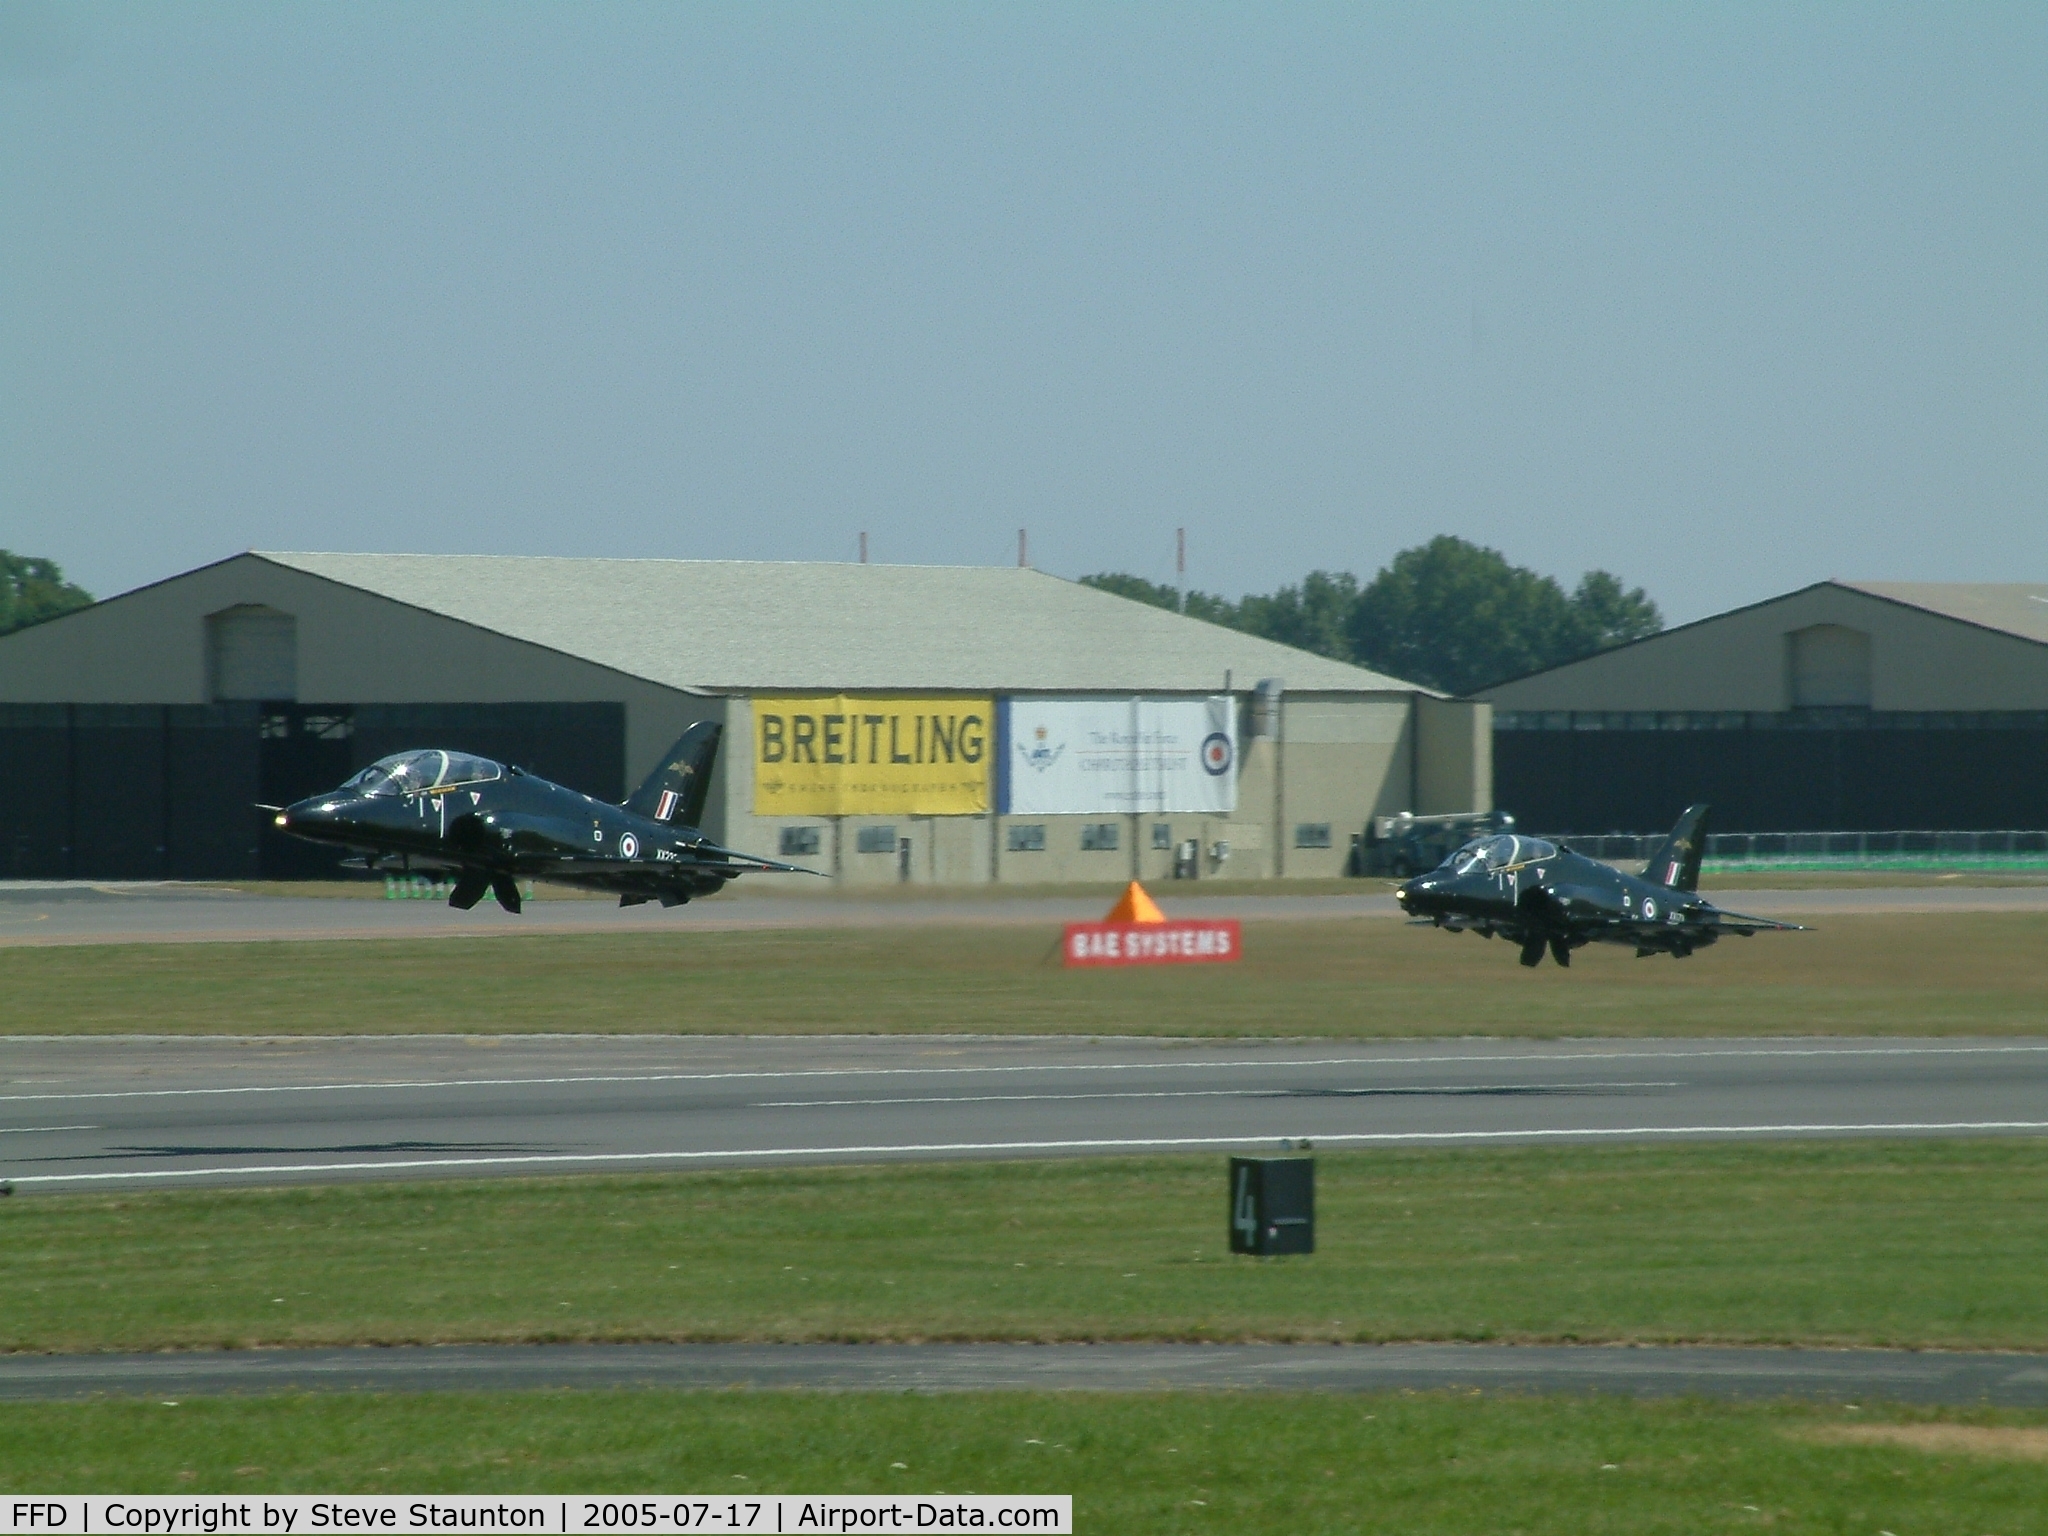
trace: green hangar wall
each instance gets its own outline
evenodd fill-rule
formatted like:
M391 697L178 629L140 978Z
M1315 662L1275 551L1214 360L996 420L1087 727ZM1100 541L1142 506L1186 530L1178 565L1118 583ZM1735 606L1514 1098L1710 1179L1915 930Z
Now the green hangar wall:
M845 881L966 883L1154 879L1191 867L1202 876L1300 877L1344 872L1354 837L1374 814L1487 809L1491 791L1489 708L1022 569L249 552L0 638L0 878L306 878L334 873L335 854L274 835L260 806L303 797L389 752L432 743L511 761L604 799L619 800L691 721L716 718L727 725L705 830L730 844L816 867ZM980 760L949 765L986 785L981 800L933 799L927 782L892 800L863 781L883 771L840 767L850 786L826 801L765 760L757 703L860 697L863 720L929 717L919 701L952 701L954 714L981 713ZM1108 780L1080 781L1082 800L1002 799L1004 764L1028 762L998 731L1011 718L1076 727L1068 759L1034 737L1038 766L1113 765L1133 791L1090 796ZM1199 717L1217 728L1193 797L1158 786L1178 726ZM892 754L920 776L911 723ZM868 724L865 750L888 764L877 724Z

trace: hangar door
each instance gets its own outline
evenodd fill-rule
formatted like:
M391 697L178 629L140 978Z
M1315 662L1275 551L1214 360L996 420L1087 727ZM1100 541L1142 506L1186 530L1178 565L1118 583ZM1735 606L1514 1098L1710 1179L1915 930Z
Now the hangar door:
M206 621L209 697L215 701L291 700L297 697L296 660L296 622L293 616L262 605L238 605L209 616Z
M1872 700L1871 637L1865 632L1841 625L1822 624L1787 633L1790 704L1794 709L1834 707L1870 708Z

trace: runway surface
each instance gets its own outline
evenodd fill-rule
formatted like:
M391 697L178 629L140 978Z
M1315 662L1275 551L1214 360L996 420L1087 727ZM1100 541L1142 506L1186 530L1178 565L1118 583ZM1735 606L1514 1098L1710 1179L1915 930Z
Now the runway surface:
M20 1192L928 1159L1047 1157L1157 1151L1273 1150L1305 1139L1319 1148L1839 1136L1956 1136L2048 1133L2048 1040L1837 1040L1348 1043L1035 1038L426 1037L390 1039L44 1038L0 1040L0 1176Z
M1390 1391L1440 1389L1665 1396L2035 1407L2048 1405L2048 1356L1866 1350L1414 1344L1378 1346L1270 1345L755 1345L469 1346L0 1357L0 1400L62 1400L106 1395L178 1400L188 1396L323 1391L456 1391L552 1388L788 1389L943 1392L983 1390L1138 1391L1189 1390Z
M1085 897L971 893L954 900L835 894L803 897L739 892L668 911L655 905L624 909L605 901L540 897L516 917L487 902L468 912L453 911L443 901L259 896L217 887L146 883L0 882L0 946L382 938L475 937L552 933L663 933L816 927L887 928L931 925L1046 925L1099 917L1114 892ZM1996 887L1943 886L1728 892L1716 899L1732 910L1767 916L1900 912L2048 912L2048 882L2036 885ZM1277 921L1399 916L1387 882L1368 879L1355 894L1209 896L1173 889L1161 893L1174 915Z

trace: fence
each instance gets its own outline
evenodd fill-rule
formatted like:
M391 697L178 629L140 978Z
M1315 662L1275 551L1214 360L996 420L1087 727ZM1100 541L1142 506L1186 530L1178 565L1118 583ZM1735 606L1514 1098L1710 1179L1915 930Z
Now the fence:
M1866 831L1709 834L1703 864L1709 870L1953 869L2037 871L2048 872L2048 830L2006 831ZM1647 861L1668 834L1562 835L1561 840L1580 853L1620 864Z

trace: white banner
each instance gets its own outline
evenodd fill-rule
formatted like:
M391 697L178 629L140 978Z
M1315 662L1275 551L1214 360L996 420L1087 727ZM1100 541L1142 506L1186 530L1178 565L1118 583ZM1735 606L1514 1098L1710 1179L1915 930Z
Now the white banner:
M1073 1499L1068 1495L723 1495L437 1495L433 1496L205 1495L144 1496L12 1495L0 1502L0 1533L72 1536L132 1533L136 1536L213 1536L243 1532L298 1536L308 1533L455 1532L631 1533L641 1536L704 1532L1006 1531L1071 1536Z
M999 806L1003 813L1023 815L1147 814L1173 812L1226 815L1235 809L1238 752L1235 703L1228 695L1201 699L1121 698L1083 699L1009 699L1004 702L1004 755L1000 764Z

